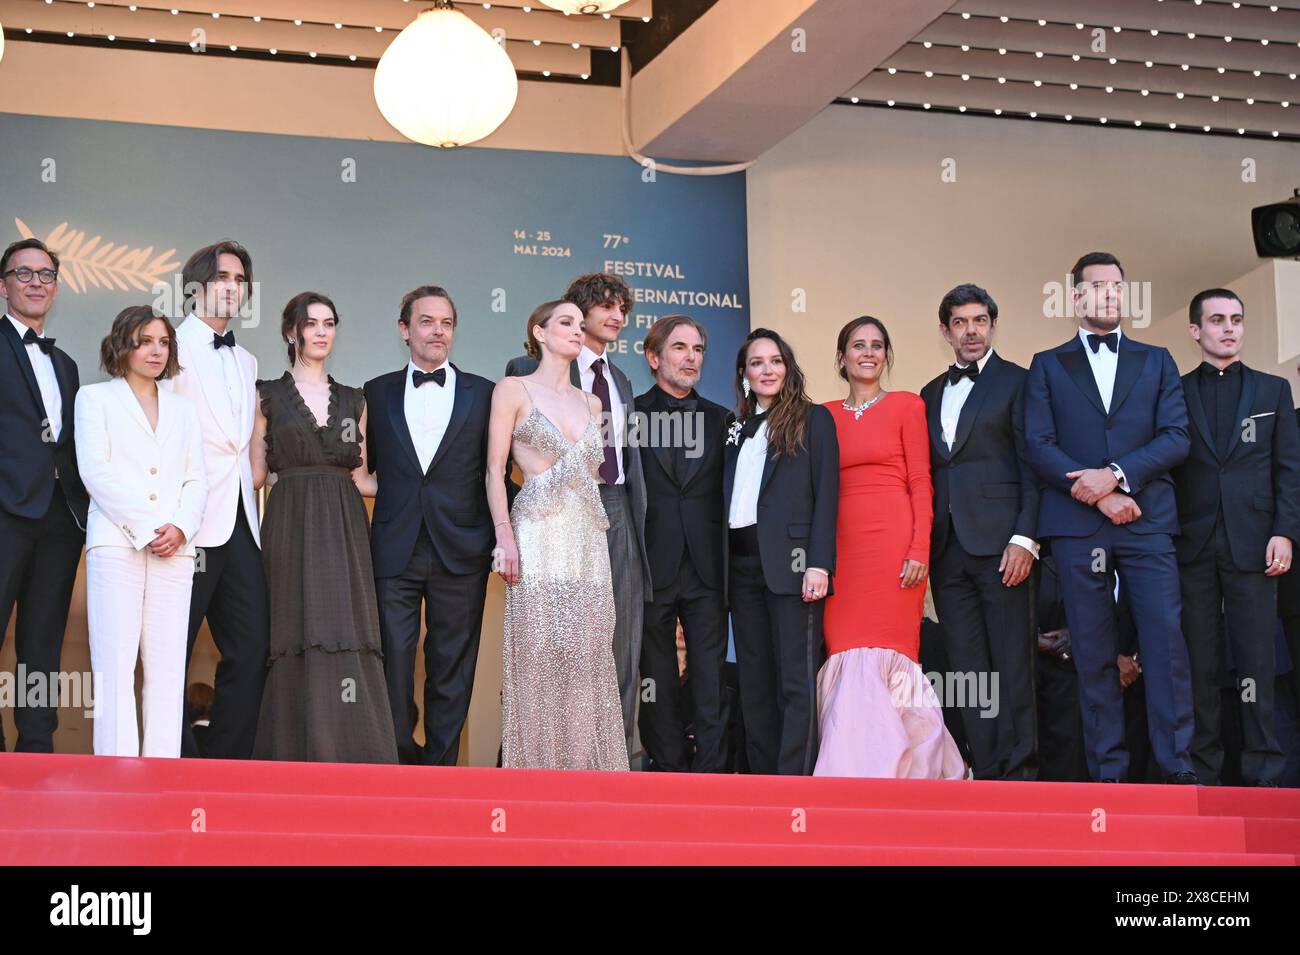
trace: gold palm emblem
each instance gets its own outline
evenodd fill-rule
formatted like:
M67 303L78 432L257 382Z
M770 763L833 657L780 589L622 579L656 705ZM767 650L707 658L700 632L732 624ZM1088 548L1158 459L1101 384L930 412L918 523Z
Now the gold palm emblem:
M125 244L102 242L102 236L97 235L87 240L85 230L70 229L65 221L54 228L44 240L46 246L60 257L60 278L77 293L84 293L88 287L128 290L128 286L142 292L150 292L156 282L163 281L180 267L180 263L168 260L175 252L174 247L154 257L154 247L132 248ZM23 239L36 237L24 221L15 217L16 227Z

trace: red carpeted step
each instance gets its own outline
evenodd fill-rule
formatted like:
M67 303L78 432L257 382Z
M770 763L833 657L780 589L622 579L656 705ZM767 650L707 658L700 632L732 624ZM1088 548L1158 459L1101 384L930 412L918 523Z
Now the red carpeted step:
M957 806L970 811L1033 812L1049 805L1054 811L1149 813L1164 815L1197 814L1198 787L966 781L897 780L634 773L563 772L459 767L455 768L187 760L115 759L87 756L11 754L0 761L0 787L82 789L87 778L106 791L153 792L168 790L282 793L323 792L342 794L461 798L493 798L663 802L811 807L947 809ZM1294 793L1291 812L1267 812L1262 815L1285 817L1300 813L1300 793ZM23 761L10 771L9 760Z
M716 843L686 844L635 842L600 843L575 840L530 840L507 837L457 838L342 836L327 839L302 835L209 834L201 840L185 835L109 834L98 832L63 831L26 834L21 840L0 839L0 865L66 864L105 865L185 864L190 865L470 865L479 864L618 865L701 864L1018 865L1295 865L1294 856L1271 854L1058 851L1034 849L991 849L749 845Z
M1247 848L1241 819L1108 814L1099 832L1093 814L1041 812L1020 814L906 810L788 809L771 807L713 806L501 800L463 800L293 795L180 794L7 793L0 796L0 830L94 828L113 831L188 831L199 812L207 833L247 832L460 837L490 836L503 827L511 836L595 841L724 842L795 845L812 841L837 845L912 846L971 848L1030 847L1042 849L1242 852Z

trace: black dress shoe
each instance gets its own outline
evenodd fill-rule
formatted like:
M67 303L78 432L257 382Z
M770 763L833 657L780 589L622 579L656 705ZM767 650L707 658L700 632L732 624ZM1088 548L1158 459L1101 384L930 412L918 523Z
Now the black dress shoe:
M1117 778L1103 778L1098 781L1104 783L1120 783L1123 781Z
M1275 788L1279 786L1278 782L1271 780L1258 780L1252 784L1257 787L1270 787Z
M1199 785L1196 775L1192 772L1184 771L1166 776L1165 784L1188 785Z

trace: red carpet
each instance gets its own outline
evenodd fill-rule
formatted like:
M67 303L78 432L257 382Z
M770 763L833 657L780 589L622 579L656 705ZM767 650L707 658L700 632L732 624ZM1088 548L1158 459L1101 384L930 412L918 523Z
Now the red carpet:
M0 865L269 864L1101 864L1296 864L1300 854L1300 791L1146 786L578 773L462 768L391 767L0 754Z

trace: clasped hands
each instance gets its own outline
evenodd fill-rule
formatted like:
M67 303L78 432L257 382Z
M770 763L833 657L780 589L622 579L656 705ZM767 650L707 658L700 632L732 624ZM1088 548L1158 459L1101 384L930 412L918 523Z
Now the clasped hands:
M1117 490L1120 481L1110 468L1091 468L1066 473L1066 477L1075 480L1070 493L1074 499L1089 506L1095 506L1116 526L1134 522L1141 517L1141 509L1133 498Z
M171 558L184 544L186 539L184 533L173 524L166 524L154 530L157 536L148 545L152 553L158 558Z

